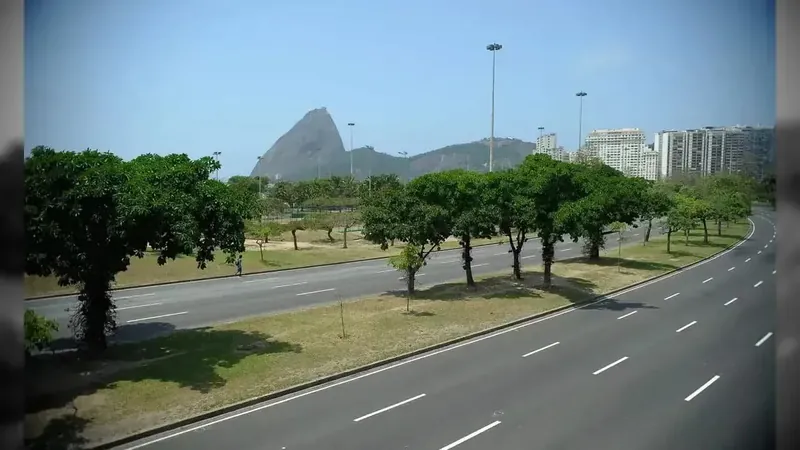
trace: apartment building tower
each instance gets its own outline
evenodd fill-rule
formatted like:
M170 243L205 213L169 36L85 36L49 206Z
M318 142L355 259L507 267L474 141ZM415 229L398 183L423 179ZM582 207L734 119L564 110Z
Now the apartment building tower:
M645 141L646 137L643 131L637 128L622 128L620 129L601 129L591 131L585 140L584 152L587 156L597 158L607 165L622 172L626 175L654 180L657 176L658 158L656 153L648 148Z

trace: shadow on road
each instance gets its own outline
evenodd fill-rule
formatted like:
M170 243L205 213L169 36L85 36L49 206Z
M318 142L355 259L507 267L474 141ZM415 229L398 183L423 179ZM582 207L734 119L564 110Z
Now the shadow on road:
M62 448L45 446L78 437L87 424L75 415L74 400L78 397L92 394L101 389L114 389L119 382L151 380L173 383L186 388L205 393L224 385L227 381L218 374L217 369L233 367L250 355L303 351L300 345L277 340L264 333L206 328L175 331L168 335L142 342L113 345L99 358L90 358L78 351L42 354L30 358L26 365L26 411L29 415L26 421L26 440L32 448ZM172 325L151 323L149 326L166 330ZM46 411L41 417L31 414Z

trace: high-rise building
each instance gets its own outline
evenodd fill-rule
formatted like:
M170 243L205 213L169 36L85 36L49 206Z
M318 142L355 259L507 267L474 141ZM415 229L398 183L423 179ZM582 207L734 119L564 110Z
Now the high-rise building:
M549 154L553 152L558 148L557 143L557 135L554 133L550 133L548 134L544 134L538 137L536 143L536 147L535 152Z
M621 129L604 129L591 131L587 137L583 151L587 156L597 158L607 165L629 176L643 177L649 179L656 179L657 170L653 171L653 164L657 164L657 156L647 148L644 132L637 128L625 128Z
M678 174L691 174L704 175L718 173L745 173L756 176L763 174L765 167L771 164L774 157L774 128L733 126L735 127L710 127L688 130L666 130L655 134L654 150L660 154L659 177L668 178Z

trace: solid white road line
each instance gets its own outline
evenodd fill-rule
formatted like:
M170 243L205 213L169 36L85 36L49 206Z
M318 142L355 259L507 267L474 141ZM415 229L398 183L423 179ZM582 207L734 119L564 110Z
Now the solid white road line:
M676 330L676 333L679 333L688 328L692 326L698 322L695 321L693 321L688 324Z
M712 278L714 277L711 277L707 279L702 282L704 284L714 279Z
M112 296L113 300L120 300L137 298L154 296L156 294L154 293L148 293L146 294L133 295L129 296L115 297Z
M181 312L161 315L130 320L129 320L125 323L134 323L149 320L180 315L183 315L188 313L188 311L183 311L185 312Z
M716 375L713 377L703 385L691 394L685 398L685 401L689 402L712 384L717 381L720 377Z
M617 318L617 320L623 319L632 315L638 312L639 311L632 311L632 312L625 314Z
M728 271L733 271L735 268L735 266L734 266L730 268L729 267Z
M729 302L724 303L724 306L727 306L732 303L736 301L737 299L738 301L738 298L734 298L728 301Z
M559 342L555 342L548 345L523 355L521 356L524 358L547 349L555 346L561 343Z
M307 292L301 293L296 294L296 296L302 296L314 294L318 293L334 291L336 289L334 288L327 288L329 289L325 289Z
M751 259L752 258L747 258L745 261L745 263L749 262Z
M135 450L185 434L210 427L216 424L231 420L286 403L368 377L428 358L487 340L553 319L620 296L686 273L688 271L679 271L664 276L623 290L614 294L607 295L601 299L579 306L573 307L536 319L447 347L397 362L380 368L304 391L294 395L246 409L186 428L141 443L127 448L126 450ZM755 224L749 219L752 226L749 234L741 241L732 247L706 260L700 262L690 269L699 267L728 254L748 241L755 232Z
M307 282L297 282L299 283L295 283L289 284L279 285L271 287L271 289L274 289L288 287L303 285L307 284Z
M139 305L124 307L119 307L115 309L118 311L132 309L145 307L156 306L162 305L162 303L150 303L148 304Z
M757 347L761 346L761 345L765 342L771 337L773 333L771 332L769 332L759 340L755 345Z
M466 436L446 446L441 448L440 450L449 450L459 445L492 428L500 424L500 421L496 421Z
M679 294L680 296L680 293L677 293L673 294L663 299L665 300L669 300L678 296Z
M760 281L756 283L756 285L755 283L753 287L756 288L760 286L763 282L764 281Z
M423 393L414 397L405 400L373 412L360 417L353 420L354 422L358 422L368 418L387 411L397 407L411 402L420 398L424 397L426 394Z
M624 357L594 372L593 371L593 375L597 375L621 363L628 359L628 357Z

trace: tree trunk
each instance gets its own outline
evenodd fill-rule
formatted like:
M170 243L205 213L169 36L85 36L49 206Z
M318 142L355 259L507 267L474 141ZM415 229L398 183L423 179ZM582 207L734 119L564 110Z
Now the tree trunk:
M330 242L333 242L334 240L331 233L332 233L332 229L328 228L330 229L325 230L327 231L327 235Z
M670 253L671 251L671 240L672 230L670 227L667 231L667 253Z
M291 230L291 232L293 239L294 250L299 250L297 242L296 230Z
M652 227L652 219L650 219L649 218L647 227L645 231L644 238L644 244L648 243L650 238Z
M410 303L411 299L415 292L415 280L416 270L412 269L408 269L406 274L407 292L407 312L411 311L410 310Z
M717 220L717 228L718 236L721 236L722 230L722 222L721 220Z
M78 297L79 303L78 308L71 320L71 326L76 333L76 337L86 345L91 354L95 355L103 352L107 347L106 333L112 331L116 328L115 319L115 309L109 292L111 280L101 276L91 278L84 282Z
M707 220L704 218L703 217L702 221L704 232L704 239L703 243L706 244L710 243L709 242L708 235L708 231Z
M263 250L263 244L260 244L259 246L260 254L260 258L262 262L264 261Z
M466 282L468 287L474 287L475 283L472 271L471 262L472 262L471 251L471 240L470 236L463 236L460 243L462 248L462 259L463 265L462 267L466 274Z
M396 240L392 239L390 241L391 246L394 247L395 243L395 241Z
M543 272L543 278L544 288L550 288L552 280L552 275L551 270L554 258L554 243L548 240L542 240L542 258L544 271Z
M600 259L600 244L603 242L604 238L602 231L600 231L589 236L589 251L588 258L591 262Z
M689 230L685 230L684 232L685 236L685 245L688 246L689 244Z
M521 249L517 248L517 249L512 250L513 260L513 271L515 279L522 280L521 271L520 257Z
M343 249L347 249L348 248L347 241L347 235L348 229L349 228L345 227L343 229Z

